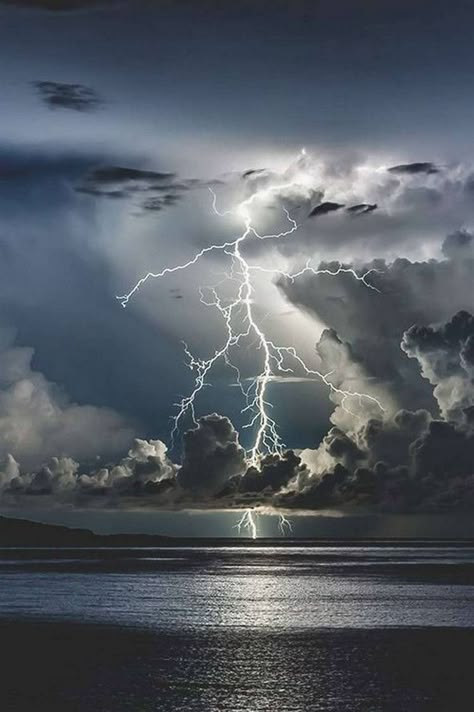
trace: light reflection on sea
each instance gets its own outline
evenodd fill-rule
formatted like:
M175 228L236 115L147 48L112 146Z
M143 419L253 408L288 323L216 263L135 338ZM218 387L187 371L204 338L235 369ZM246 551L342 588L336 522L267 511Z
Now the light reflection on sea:
M27 618L33 617L111 623L162 630L226 628L254 629L259 628L280 631L326 628L368 628L433 626L470 627L474 625L474 548L398 547L389 548L313 547L242 547L236 548L208 547L204 548L182 548L99 550L16 550L0 556L0 616Z

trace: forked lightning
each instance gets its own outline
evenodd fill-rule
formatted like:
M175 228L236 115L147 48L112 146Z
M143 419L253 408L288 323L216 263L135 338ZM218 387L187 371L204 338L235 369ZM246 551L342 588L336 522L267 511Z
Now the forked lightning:
M249 263L242 253L242 245L249 240L276 240L289 236L298 229L298 224L283 206L287 228L276 234L260 234L252 223L252 207L259 202L273 200L288 190L303 188L301 179L279 182L259 189L232 209L222 212L217 208L217 196L211 188L213 212L220 216L232 215L244 221L242 233L233 240L205 247L186 262L154 272L149 272L139 279L129 292L117 298L125 308L130 300L147 281L189 269L210 253L221 252L229 258L229 270L220 284L200 290L201 303L216 308L223 317L226 335L223 342L208 359L195 358L185 343L184 348L188 366L195 374L194 389L177 404L178 412L173 419L172 440L176 436L183 418L188 414L196 425L196 400L216 364L221 361L234 372L244 399L244 406L241 412L249 416L244 428L252 428L255 433L252 445L247 455L248 465L258 468L264 454L282 454L284 445L278 433L276 420L271 416L267 388L273 377L295 374L295 368L305 376L318 379L326 385L331 393L339 397L341 407L354 415L350 407L351 403L360 403L365 400L384 412L382 404L372 395L337 388L330 380L333 371L324 373L307 365L293 346L279 345L267 337L255 314L252 274L258 272L274 274L294 280L306 273L335 276L349 274L369 289L379 291L367 280L373 270L358 274L354 269L340 265L337 269L317 269L308 262L301 270L293 273ZM260 372L244 385L238 366L233 361L233 351L245 340L251 343L262 364ZM239 532L244 526L253 538L257 537L256 512L249 509L244 512L237 525ZM279 526L281 534L291 530L291 522L280 514ZM234 286L233 297L223 296L223 285L229 288Z

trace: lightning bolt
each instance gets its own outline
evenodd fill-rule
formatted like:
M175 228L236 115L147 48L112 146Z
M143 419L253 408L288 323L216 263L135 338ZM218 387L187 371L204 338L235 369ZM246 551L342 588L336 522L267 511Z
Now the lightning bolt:
M284 536L287 533L292 533L293 529L291 521L288 520L285 516L285 515L280 513L278 516L279 517L279 521L278 525L280 533Z
M242 528L247 529L252 539L256 539L258 535L256 520L256 514L250 509L246 509L243 514L235 526L240 535Z
M323 382L332 394L338 397L341 407L352 415L358 416L350 407L353 402L360 405L365 401L384 412L383 406L378 399L368 394L340 389L329 380L334 371L323 373L307 365L293 346L279 345L267 337L254 312L254 286L251 274L258 272L278 275L293 281L304 274L339 276L347 273L370 290L379 291L368 280L373 269L359 275L354 269L341 265L333 270L326 268L316 269L309 259L303 268L293 273L249 263L242 253L243 244L251 240L277 240L292 235L299 227L284 205L282 205L287 227L277 234L260 234L252 222L252 207L258 202L273 200L286 190L301 189L307 191L309 176L298 179L283 181L256 190L252 195L229 210L220 211L217 206L217 196L211 188L212 210L218 216L234 215L243 222L242 233L235 239L203 248L186 262L154 272L148 272L140 278L129 292L117 298L123 307L127 306L131 298L151 279L157 279L191 268L210 253L222 252L229 258L230 269L218 285L200 289L200 300L204 305L216 308L222 316L225 328L225 339L208 359L196 358L184 342L186 364L195 376L193 391L177 403L177 413L173 418L171 437L173 444L184 416L189 416L197 426L195 406L199 394L207 384L207 380L216 364L221 361L233 371L244 399L242 414L248 414L248 419L243 427L255 431L253 443L247 454L248 465L258 467L262 456L267 453L282 455L284 444L278 433L277 423L271 414L272 404L268 401L267 388L271 380L277 376L295 374L296 368L306 376ZM244 385L239 368L232 360L233 351L245 340L252 342L257 355L261 355L261 371ZM258 534L252 510L246 510L236 526L240 529L246 526L254 539ZM282 532L291 531L291 523L280 514L279 526ZM235 287L233 297L224 296L219 289L223 285Z

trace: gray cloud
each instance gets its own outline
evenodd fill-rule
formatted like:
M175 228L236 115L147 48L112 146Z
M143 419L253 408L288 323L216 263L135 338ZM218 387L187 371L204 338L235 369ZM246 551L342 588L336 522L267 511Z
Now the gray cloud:
M80 465L71 458L52 458L49 464L35 471L23 473L14 457L6 456L0 475L0 483L5 504L19 504L26 497L42 495L63 504L68 502L84 506L141 506L179 508L217 507L217 501L212 499L223 486L246 469L245 452L239 444L237 433L228 418L215 414L200 418L197 426L185 433L182 466L176 465L169 459L166 446L159 440L148 441L136 439L127 456L114 465L103 467L95 471L84 472Z
M358 423L354 418L350 427L344 432L333 427L316 451L303 451L302 459L311 473L277 498L280 506L308 507L323 506L348 507L361 505L396 511L436 511L453 508L470 509L474 504L474 391L469 376L472 367L469 345L474 333L474 319L469 313L461 312L439 327L413 326L404 333L402 343L404 351L417 361L423 373L435 387L434 393L440 405L442 419L436 418L426 410L400 410L384 418L370 418ZM451 379L464 379L458 388ZM443 401L449 395L449 408Z
M244 451L239 443L237 433L228 419L214 414L201 419L197 427L185 434L182 466L171 463L162 444L163 453L138 461L138 457L98 470L84 469L83 458L61 447L48 454L57 456L50 463L16 479L13 461L5 463L5 477L10 483L5 496L21 501L27 496L39 501L70 502L87 506L138 506L169 508L239 507L244 506L366 506L398 509L435 508L445 495L439 483L429 484L434 476L423 463L430 461L432 423L440 422L429 383L419 378L419 356L409 359L400 349L401 337L412 325L439 322L458 309L471 307L472 254L470 233L465 230L450 234L443 245L443 261L412 262L402 258L389 263L377 259L359 267L372 271L369 278L379 291L375 293L349 275L338 277L305 275L295 280L280 280L278 286L290 302L336 328L325 330L316 350L326 373L332 371L331 380L335 386L379 396L386 407L385 416L357 396L347 401L348 411L342 407L340 396L330 396L336 405L332 418L333 426L316 451L263 458L259 468L247 468ZM177 180L175 175L105 163L88 171L98 191L121 191L126 196L149 196L154 190ZM448 422L446 441L466 444L466 419L463 402L457 423ZM14 166L15 181L37 181L45 166L26 169L23 164ZM458 356L459 363L470 361L471 345L467 340ZM306 197L308 206L314 202L316 193L311 187ZM79 465L66 464L63 456L72 454ZM281 200L291 202L297 197L285 192ZM266 181L262 176L250 176L245 181ZM455 475L466 484L464 469ZM470 452L468 443L463 458L465 463ZM79 166L74 165L71 176L76 177Z
M371 204L367 203L361 203L348 207L345 211L355 216L367 214L377 210L378 207L376 203Z
M200 418L197 427L186 432L184 436L184 452L182 466L178 474L178 482L184 489L200 493L212 493L220 489L230 477L244 472L246 468L245 452L238 442L238 435L229 419L216 413Z
M192 189L213 184L197 179L180 179L175 173L154 171L120 166L100 166L89 171L75 187L78 192L97 197L103 197L119 199L128 198L136 198L141 210L145 212L156 212L173 205L183 198L186 193Z
M232 484L236 493L259 493L266 492L267 494L276 493L286 486L290 481L299 476L306 471L306 466L301 463L301 458L292 451L287 449L281 456L274 454L263 457L258 467L254 466L249 467L244 474L236 478Z
M311 211L308 216L310 218L316 217L334 212L345 206L343 204L329 201L325 201L314 207Z
M98 456L109 457L125 449L133 438L133 430L126 420L111 409L73 403L57 386L46 379L43 374L31 368L33 349L14 345L11 332L3 329L0 333L0 457L4 457L9 453L25 465L30 466L38 465L53 456L66 454L82 461L92 461Z
M391 173L399 175L408 175L425 174L430 175L438 173L440 169L436 165L431 162L413 162L415 163L401 164L386 169Z
M82 112L88 112L97 109L101 102L99 95L92 88L76 83L67 83L52 81L36 81L32 83L44 104L52 109L67 109Z
M446 238L443 249L448 258L440 261L412 262L406 259L397 259L389 265L384 260L374 260L357 268L361 273L375 269L367 278L380 292L374 292L347 274L336 278L325 275L304 275L296 280L278 279L278 286L292 304L332 326L343 341L350 344L351 358L359 362L368 376L395 396L399 407L410 409L432 409L436 406L430 386L420 378L418 364L407 359L399 346L403 333L415 323L434 323L449 319L454 312L474 309L474 294L472 288L472 275L474 268L474 255L471 251L472 239L468 233L457 233ZM336 270L338 263L321 263L320 267ZM331 368L331 357L326 365Z
M361 262L372 258L374 254L392 261L397 255L404 254L413 259L426 256L439 257L439 244L446 234L469 229L474 220L472 167L468 164L450 164L439 170L431 163L402 164L388 169L381 162L377 163L369 158L338 160L334 157L319 158L308 155L302 155L281 174L263 169L248 171L243 182L245 198L272 185L271 195L267 195L267 204L258 207L286 208L298 224L298 231L274 243L274 249L288 259L298 262L309 257ZM267 214L268 224L278 219L279 211ZM356 216L369 215L371 220L353 220ZM324 220L314 219L326 215Z
M22 472L18 464L10 455L5 459L0 475L0 488L5 504L15 505L21 502L23 498L34 499L41 507L41 499L47 498L48 502L60 505L73 504L80 506L102 506L113 507L123 502L135 502L158 497L163 500L176 486L175 474L176 468L167 457L166 448L162 442L136 439L127 456L115 465L84 474L77 462L67 457L53 457L50 462L35 472Z
M474 260L474 237L468 230L459 230L447 236L442 247L442 252L448 259L457 260Z
M456 421L434 417L426 410L399 410L381 417L352 415L346 425L332 427L316 450L306 450L299 454L289 451L264 457L258 466L248 466L237 433L229 419L214 413L199 419L197 426L185 433L182 465L176 465L169 459L165 445L160 441L136 440L128 455L116 464L87 473L70 457L53 457L48 465L24 474L14 457L7 455L0 470L0 487L5 506L18 506L24 499L77 505L111 507L135 506L168 509L267 507L273 508L315 510L332 508L350 511L355 508L381 511L422 512L470 509L474 506L474 394L464 394L462 418L458 407ZM434 344L438 371L450 378L452 365L439 370L441 361L454 363L454 353L457 349L459 364L474 333L474 317L461 312L439 327L410 328L404 335L403 343L410 346L410 355L425 369L426 353L432 357ZM319 347L323 355L328 346L345 351L345 359L351 359L350 351L334 335L325 337Z
M434 394L444 419L463 422L465 410L474 402L474 317L466 311L460 311L448 322L438 327L412 326L404 334L401 347L408 356L416 359L421 366L422 375L434 386Z

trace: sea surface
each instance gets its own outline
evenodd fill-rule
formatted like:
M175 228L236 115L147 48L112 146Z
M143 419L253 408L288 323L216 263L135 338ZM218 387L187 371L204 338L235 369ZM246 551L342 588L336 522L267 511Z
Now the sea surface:
M361 711L473 710L474 680L471 670L474 657L474 548L464 546L328 547L250 547L234 547L111 549L13 549L0 551L0 631L3 653L0 668L0 708L7 710L54 710L82 712L160 711L233 712L260 710L304 712L308 710Z

